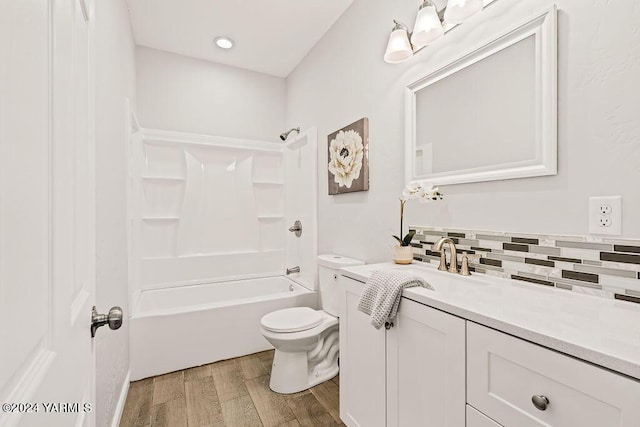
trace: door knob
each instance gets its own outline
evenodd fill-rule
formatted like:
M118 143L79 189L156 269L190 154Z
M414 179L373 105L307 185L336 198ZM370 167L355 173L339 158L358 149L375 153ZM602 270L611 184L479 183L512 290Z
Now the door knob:
M115 330L120 328L122 324L123 320L123 311L121 307L115 306L110 309L108 314L99 314L97 311L95 306L93 306L91 316L91 336L95 337L96 330L100 327L108 324L110 329Z

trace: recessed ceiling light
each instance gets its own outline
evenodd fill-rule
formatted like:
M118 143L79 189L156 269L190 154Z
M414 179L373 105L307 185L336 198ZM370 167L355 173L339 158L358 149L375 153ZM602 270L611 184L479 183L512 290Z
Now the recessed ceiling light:
M216 37L214 40L217 46L223 49L229 49L233 47L234 45L234 41L227 37Z

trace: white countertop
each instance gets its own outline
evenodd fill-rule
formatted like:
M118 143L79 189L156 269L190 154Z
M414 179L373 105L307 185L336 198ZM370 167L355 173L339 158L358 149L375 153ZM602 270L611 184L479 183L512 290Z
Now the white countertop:
M342 268L343 275L364 283L375 270L400 269L423 277L435 290L417 287L404 290L403 296L415 301L529 341L590 362L635 378L640 380L640 304L579 294L574 292L480 274L462 276L440 271L433 265L415 263L405 266L388 263Z

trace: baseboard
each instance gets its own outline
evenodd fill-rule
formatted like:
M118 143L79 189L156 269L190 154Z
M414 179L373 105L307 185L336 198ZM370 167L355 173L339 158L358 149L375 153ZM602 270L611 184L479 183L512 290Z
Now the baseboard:
M114 427L119 427L119 426L124 409L129 388L131 374L130 370L128 371L121 389L119 398L115 410L114 415L111 426Z

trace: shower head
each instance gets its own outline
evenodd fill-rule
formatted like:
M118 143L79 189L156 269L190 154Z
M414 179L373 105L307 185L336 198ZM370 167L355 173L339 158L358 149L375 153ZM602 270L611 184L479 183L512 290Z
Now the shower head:
M298 128L293 128L281 134L280 135L280 139L283 141L285 141L288 137L291 132L296 131L298 134L300 131L300 127L296 127Z

